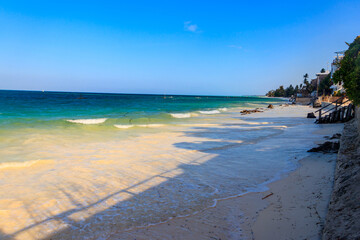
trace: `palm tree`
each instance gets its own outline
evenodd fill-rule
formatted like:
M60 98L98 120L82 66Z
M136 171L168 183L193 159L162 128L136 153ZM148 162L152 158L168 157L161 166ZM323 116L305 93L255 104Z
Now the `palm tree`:
M304 78L304 84L306 82L308 77L309 77L308 73L307 73L303 76Z

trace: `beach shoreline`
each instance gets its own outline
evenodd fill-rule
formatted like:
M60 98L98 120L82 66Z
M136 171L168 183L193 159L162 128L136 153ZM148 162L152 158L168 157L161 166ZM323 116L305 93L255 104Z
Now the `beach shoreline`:
M336 160L336 154L328 154L316 153L299 161L299 168L285 175L281 179L267 184L268 190L261 192L252 192L239 196L218 200L216 205L190 216L173 218L165 222L146 227L116 233L107 239L233 239L307 239L320 239L323 226L332 190Z
M24 227L8 224L3 230L4 236L19 239L86 239L91 238L118 239L250 239L256 234L254 222L277 195L271 187L273 183L288 176L299 166L299 159L306 156L320 156L306 151L318 141L324 140L322 136L337 133L343 124L322 126L313 124L313 120L304 118L311 109L306 106L294 106L282 105L256 113L242 116L236 111L198 119L201 125L169 126L167 130L147 134L131 139L107 141L106 148L98 148L98 143L84 145L84 156L74 165L71 158L66 161L57 161L44 165L31 167L32 171L27 168L20 168L15 171L6 170L8 182L24 183L31 173L35 176L46 173L46 179L55 183L66 178L69 183L56 190L44 188L43 198L39 200L44 205L28 206L34 196L31 188L26 196L16 194L19 205L11 205L12 209L3 201L7 213L23 215ZM138 178L139 184L125 185L129 179L124 177L129 174ZM88 160L94 155L87 153L90 146L98 149L94 159ZM24 215L33 212L45 212L44 216L36 217ZM80 152L78 148L72 146L73 155L78 156ZM58 174L64 174L61 178L53 174L55 168ZM31 182L36 187L43 187L37 182ZM61 200L57 202L47 200L55 198ZM28 225L27 220L34 221L33 225ZM8 214L9 219L19 222ZM77 171L76 177L70 173ZM125 153L119 146L126 149ZM74 183L78 187L73 189ZM271 194L266 192L270 188ZM46 212L50 208L52 212Z
M218 199L214 206L203 210L193 215L182 217L176 217L165 222L114 234L109 239L226 239L321 239L322 232L332 191L337 154L314 153L298 161L297 169L282 174L279 179L275 179L266 185L267 190L261 191L249 192L239 196L230 197L226 199ZM337 124L330 128L320 129L315 132L319 134L331 136L342 131L343 124ZM316 143L322 143L323 139L319 138Z

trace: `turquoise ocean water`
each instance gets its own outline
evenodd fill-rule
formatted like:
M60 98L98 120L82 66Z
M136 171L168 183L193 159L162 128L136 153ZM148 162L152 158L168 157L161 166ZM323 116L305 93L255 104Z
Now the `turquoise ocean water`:
M260 97L207 96L156 95L126 94L92 93L28 91L12 91L0 90L0 148L2 152L0 162L25 162L44 157L39 152L46 153L47 149L40 149L50 142L49 138L57 136L57 140L52 140L54 145L58 145L62 142L80 142L87 143L97 141L105 142L112 139L126 138L130 136L138 136L145 132L152 132L157 131L156 126L163 125L195 122L204 122L201 118L223 113L232 108L243 107L265 106L269 103L279 104L282 100ZM145 126L154 126L149 129Z
M0 93L0 126L2 129L6 128L29 127L49 128L70 125L67 120L86 119L99 119L107 118L103 125L108 126L115 124L142 124L172 122L176 122L177 118L187 118L189 113L194 112L201 111L205 114L209 111L221 111L222 108L243 107L252 107L248 104L268 104L269 102L276 103L283 102L280 100L261 97L206 96L157 95L127 94L89 93L63 92L18 91L6 91L2 90Z

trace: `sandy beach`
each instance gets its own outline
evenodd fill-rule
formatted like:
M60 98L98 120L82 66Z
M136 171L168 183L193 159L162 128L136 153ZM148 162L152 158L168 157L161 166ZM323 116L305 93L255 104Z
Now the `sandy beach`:
M268 191L250 193L243 196L218 201L216 207L205 210L193 216L173 219L165 223L133 231L117 233L108 239L233 239L320 239L332 190L336 160L336 154L329 154L315 153L310 156L300 160L300 167L280 180L268 184ZM341 131L342 125L334 125L334 127L325 131L330 135Z

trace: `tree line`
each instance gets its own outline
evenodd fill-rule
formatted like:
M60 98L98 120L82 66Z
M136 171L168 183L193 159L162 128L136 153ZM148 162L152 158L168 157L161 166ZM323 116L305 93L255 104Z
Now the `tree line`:
M323 78L319 85L319 95L328 95L332 93L330 86L334 83L338 83L342 84L346 92L346 96L356 105L360 106L360 35L358 35L351 44L347 43L349 49L345 51L344 58L340 61L338 70L334 72L332 80L330 74ZM316 90L316 86L314 86L307 80L309 76L308 76L307 72L304 76L304 80L302 84L294 86L295 88L291 85L285 89L284 86L280 86L278 89L269 91L266 95L270 97L289 97L294 96L298 93L300 93L304 96L310 95L312 91ZM320 71L325 73L325 68Z
M303 82L299 85L296 85L294 88L292 84L286 88L282 85L278 88L275 90L270 90L266 95L266 96L271 97L287 97L296 96L298 93L303 95L304 96L309 96L315 89L316 91L316 86L315 86L308 81L309 76L307 72L303 77L304 78ZM331 79L329 74L320 82L319 87L319 93L322 94L326 95L331 94L331 90L330 87L332 84ZM324 74L325 70L323 67L320 72Z

